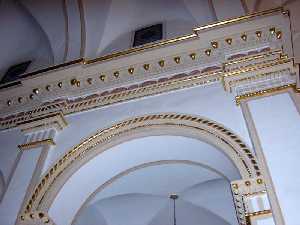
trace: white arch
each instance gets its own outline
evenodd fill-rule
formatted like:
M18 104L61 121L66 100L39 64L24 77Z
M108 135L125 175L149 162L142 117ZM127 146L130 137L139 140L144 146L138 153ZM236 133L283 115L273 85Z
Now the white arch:
M173 114L160 114L141 116L118 123L106 129L101 130L94 135L90 137L65 154L48 172L37 186L31 198L26 206L25 213L29 213L36 210L48 211L55 197L62 187L75 172L90 160L99 154L104 152L112 147L129 140L148 136L159 135L168 135L183 136L200 140L208 143L216 147L231 160L238 169L243 178L254 177L260 175L260 170L257 164L255 157L241 139L231 131L219 124L208 119L195 116L180 114Z

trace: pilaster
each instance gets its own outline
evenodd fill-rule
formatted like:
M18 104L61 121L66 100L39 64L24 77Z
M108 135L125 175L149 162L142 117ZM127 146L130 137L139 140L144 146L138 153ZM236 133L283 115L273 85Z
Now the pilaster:
M232 192L234 197L234 201L239 222L242 225L258 225L262 224L267 225L275 225L271 208L267 193L266 188L264 181L262 177L256 177L258 178L233 181L231 184Z
M19 123L18 127L24 135L24 142L17 146L21 150L21 155L16 167L7 191L4 196L2 206L6 206L3 211L7 210L14 213L18 224L20 217L16 215L21 212L28 197L41 176L43 167L49 151L54 150L55 144L55 140L59 134L67 125L67 124L62 113L56 113L30 120L23 123ZM44 224L45 218L40 216L45 214L37 213L37 215L30 215L26 220L27 222L22 224Z

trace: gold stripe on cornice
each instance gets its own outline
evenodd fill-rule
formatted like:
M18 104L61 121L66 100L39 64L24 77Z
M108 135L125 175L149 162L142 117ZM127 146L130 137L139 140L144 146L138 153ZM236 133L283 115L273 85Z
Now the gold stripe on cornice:
M283 59L279 60L276 62L267 64L260 66L252 66L246 67L242 69L237 69L233 71L226 73L223 75L223 79L227 77L235 76L240 74L243 73L259 70L257 69L263 69L278 65L284 64L290 62L291 62L294 60L291 58L287 59Z
M123 56L135 53L154 48L161 47L179 42L184 41L198 37L198 32L228 25L246 21L257 17L265 16L280 12L284 12L283 7L278 7L280 8L276 8L256 13L247 15L218 22L199 27L193 28L193 30L194 34L190 34L170 39L155 43L147 44L143 46L135 48L127 49L127 50L114 53L108 55L93 59L84 59L83 63L85 64L89 64L97 62L104 61Z
M225 63L224 65L226 66L236 64L245 62L258 59L273 55L277 55L278 53L278 55L282 54L282 50L280 49L278 50L276 50L272 52L264 53L251 56L246 56L239 59L230 60L230 61Z
M34 148L41 147L39 146L52 145L56 145L52 138L48 138L50 139L40 140L42 141L36 141L20 145L18 145L18 148L21 150L28 150Z
M272 216L272 211L270 210L261 210L263 211L259 211L251 213L246 213L245 215L246 225L252 225L251 218L255 217L266 216Z
M264 11L246 15L244 16L239 17L221 21L214 23L206 25L199 27L194 28L193 31L198 34L198 33L203 31L212 29L238 23L242 22L247 21L254 18L259 17L270 15L275 13L284 12L283 8L281 7L277 7L279 8L276 8Z
M20 79L25 78L42 73L48 72L51 71L72 65L78 64L83 62L84 60L83 58L79 58L79 59L74 60L60 64L55 65L45 68L38 70L25 74L24 74L20 77L22 78Z
M97 62L109 60L119 57L124 56L135 53L144 51L150 49L161 47L183 41L192 40L190 39L194 39L198 36L195 34L190 34L186 35L178 37L171 39L169 39L155 43L152 43L144 45L140 47L132 48L122 51L117 52L107 55L93 59L84 59L83 63L85 64L89 64Z
M248 217L254 217L264 215L272 214L272 211L270 210L261 210L263 211L259 211L250 213L246 213L245 216Z
M236 103L238 105L240 105L241 101L251 99L249 98L257 97L261 97L266 96L270 94L274 94L274 93L278 92L291 88L296 89L296 84L294 83L290 84L289 84L281 86L268 89L258 91L245 94L241 95L235 97Z
M228 25L246 21L253 18L258 17L265 16L280 12L284 13L285 12L282 7L277 8L264 11L260 12L239 17L221 21L203 26L199 27L193 28L193 33L185 35L171 39L165 40L160 42L147 44L140 47L133 48L122 51L117 52L107 55L92 59L81 58L68 62L52 66L39 70L31 72L27 74L24 74L21 79L14 81L15 82L22 79L23 78L54 70L57 69L74 64L80 63L85 64L90 64L103 61L110 60L123 56L129 55L135 53L141 52L150 49L161 47L179 42L190 40L194 39L198 37L198 32ZM4 84L7 85L8 83ZM0 87L1 89L1 84Z

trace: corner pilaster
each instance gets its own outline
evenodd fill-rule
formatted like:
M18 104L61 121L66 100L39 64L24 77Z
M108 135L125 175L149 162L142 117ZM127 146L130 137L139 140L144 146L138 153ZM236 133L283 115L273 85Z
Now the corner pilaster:
M262 224L275 225L271 208L267 193L266 188L264 181L262 177L257 177L257 178L241 180L233 181L231 184L232 191L238 219L240 225L253 225Z
M62 113L55 113L42 116L42 117L27 121L23 123L18 124L18 127L22 132L25 136L24 142L18 146L22 153L20 164L30 164L35 165L34 169L26 172L27 173L22 175L28 176L29 181L23 193L26 193L21 202L18 215L22 213L26 202L36 184L39 180L42 174L43 168L48 155L49 150L54 149L56 143L56 139L61 131L68 125ZM17 217L16 224L29 224L37 225L44 224L49 224L54 225L44 212L32 212L28 215L26 214ZM18 174L22 173L22 171L16 171L16 178Z

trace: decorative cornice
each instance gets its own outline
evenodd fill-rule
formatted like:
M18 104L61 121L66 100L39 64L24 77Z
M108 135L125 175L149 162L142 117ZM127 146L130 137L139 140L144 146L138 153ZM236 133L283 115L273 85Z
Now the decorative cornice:
M22 150L26 150L36 148L43 146L50 145L56 145L52 138L50 139L46 139L38 141L31 142L19 145L18 146L19 149Z
M61 112L56 113L50 113L46 115L40 115L39 117L31 118L22 121L18 121L16 124L21 131L25 136L24 142L18 146L20 150L26 150L33 149L44 146L54 146L55 144L54 139L57 133L66 127L67 123L64 118Z
M277 87L266 89L241 95L235 97L236 103L238 105L243 101L249 100L251 98L257 97L261 97L266 96L271 94L275 94L279 92L281 92L287 89L295 89L296 85L295 83L291 83L293 84L289 84Z
M2 129L13 127L17 125L21 126L36 119L40 121L43 119L47 120L58 112L61 117L61 127L65 123L62 115L70 114L112 104L142 97L155 95L161 93L201 85L207 85L218 82L222 79L233 78L237 81L243 81L249 78L248 72L255 73L255 79L265 74L261 72L271 68L274 73L282 70L282 65L287 65L283 68L290 68L292 65L290 59L286 59L276 58L271 61L266 56L265 63L262 62L239 69L235 69L232 71L224 71L224 67L212 67L201 71L197 70L187 73L182 73L174 75L170 77L160 78L149 80L145 82L133 85L119 87L110 91L104 91L100 93L90 95L83 98L79 98L71 100L65 99L44 104L34 110L18 114L14 116L3 119L0 122ZM237 102L242 98L254 96L250 94L243 97L237 97ZM241 76L242 78L237 79L236 76ZM276 65L280 66L276 70ZM255 54L252 59L255 60ZM249 56L245 56L248 58L249 61ZM239 57L237 60L241 60Z
M109 55L107 55L93 59L85 59L83 63L86 64L90 64L98 62L102 62L105 61L110 60L124 56L130 55L134 53L138 53L147 50L159 48L170 45L178 43L185 41L192 40L198 37L198 35L194 34L189 34L182 36L171 39L166 40L153 43L146 44L139 47L132 48L122 51L113 53Z
M269 30L275 26L266 24L264 27L259 28L261 35L258 39L256 27L250 28L241 32L248 37L246 41L241 40L241 33L233 33L228 34L233 42L229 45L224 41L229 39L220 32L217 36L212 33L211 35L218 37L208 41L203 41L200 39L194 39L188 43L186 42L179 43L177 47L183 51L179 52L175 48L169 47L168 51L165 51L168 55L155 54L146 61L133 64L129 62L126 66L124 60L120 63L118 68L104 66L109 63L99 64L90 69L90 66L74 66L63 73L63 71L57 71L51 75L51 79L44 79L48 77L36 77L31 83L31 79L21 81L21 86L17 87L20 92L12 92L13 87L2 90L4 96L10 96L10 98L0 98L0 105L2 114L9 114L10 111L15 111L22 107L27 107L30 105L39 103L50 99L54 100L63 95L70 98L80 95L85 95L92 92L100 88L106 90L117 86L121 83L134 83L141 80L146 81L152 76L158 77L158 76L174 74L174 71L186 71L195 68L199 69L211 66L220 66L238 55L241 51L247 54L254 51L258 51L267 46L270 51L274 48L279 48L284 44L281 39L277 39ZM178 40L187 39L191 36L185 36L175 40L167 40L175 44ZM278 26L275 31L285 30L284 27ZM162 48L164 44L154 43ZM78 85L73 84L72 80L76 80ZM134 56L138 62L140 57ZM162 67L161 62L164 62ZM95 70L96 67L100 69ZM96 71L92 73L89 71ZM21 96L22 101L19 100ZM144 48L148 47L142 46Z
M193 28L193 34L189 34L185 35L172 39L161 41L155 44L151 44L138 48L134 48L115 53L101 57L93 59L87 59L81 58L77 59L64 63L56 65L29 73L23 75L22 77L25 78L29 77L43 73L52 71L64 68L70 65L79 64L89 64L97 62L101 62L118 58L122 56L126 56L135 53L144 52L142 51L153 49L159 47L165 46L176 43L196 38L198 35L199 31L206 31L214 28L218 28L238 23L246 22L253 19L269 15L281 13L284 14L286 11L282 8L276 8L269 10L247 15L240 17L229 19L206 25L199 27ZM82 8L81 1L78 1L79 3L80 12L82 12ZM81 38L82 46L85 41L84 37ZM84 48L81 47L81 57L83 54ZM84 19L82 13L80 13L81 19ZM84 26L84 22L82 20L80 24ZM0 85L0 90L2 86L6 86L7 84L3 85ZM80 32L83 34L85 32Z
M234 69L238 69L247 66L254 65L260 63L262 63L266 61L266 59L271 61L272 60L276 59L282 55L283 53L281 49L277 50L265 52L264 52L252 55L248 55L242 56L224 63L225 69L227 71L233 70Z
M274 60L273 60L269 63L261 63L257 65L253 66L246 67L241 69L234 70L226 73L224 73L223 78L225 78L239 75L243 73L246 73L259 70L261 69L270 68L275 66L280 65L291 62L293 62L293 60L291 59L276 59Z
M49 113L46 115L41 115L38 117L30 119L25 120L27 121L18 122L16 125L20 128L22 132L28 133L33 132L37 130L45 129L51 127L56 129L57 130L61 130L67 126L68 124L63 115L61 112L57 112L59 113Z
M117 57L113 62L102 61L96 64L88 65L73 64L64 71L59 65L51 75L37 76L20 81L17 91L12 87L1 90L0 105L0 129L7 129L29 120L57 112L68 114L138 98L198 85L205 85L222 81L225 86L225 78L234 77L238 75L253 72L259 72L267 66L271 67L292 60L280 57L284 49L288 49L288 44L282 36L291 31L285 26L286 20L277 15L279 8L256 15L252 15L247 19L274 14L277 14L272 21L267 18L261 18L263 24L248 24L243 31L240 26L224 36L224 32L206 27L201 30L208 30L207 36L216 37L212 39L208 38L201 39L195 34L189 35L159 43L153 43L159 47L150 53L139 51L139 55L132 55L125 60ZM211 28L226 26L230 24L243 23L247 18L239 19L223 24L215 25ZM176 42L176 48L168 45ZM275 36L280 31L280 37ZM152 48L145 46L140 48ZM129 51L136 51L136 48ZM45 72L52 72L47 70Z

